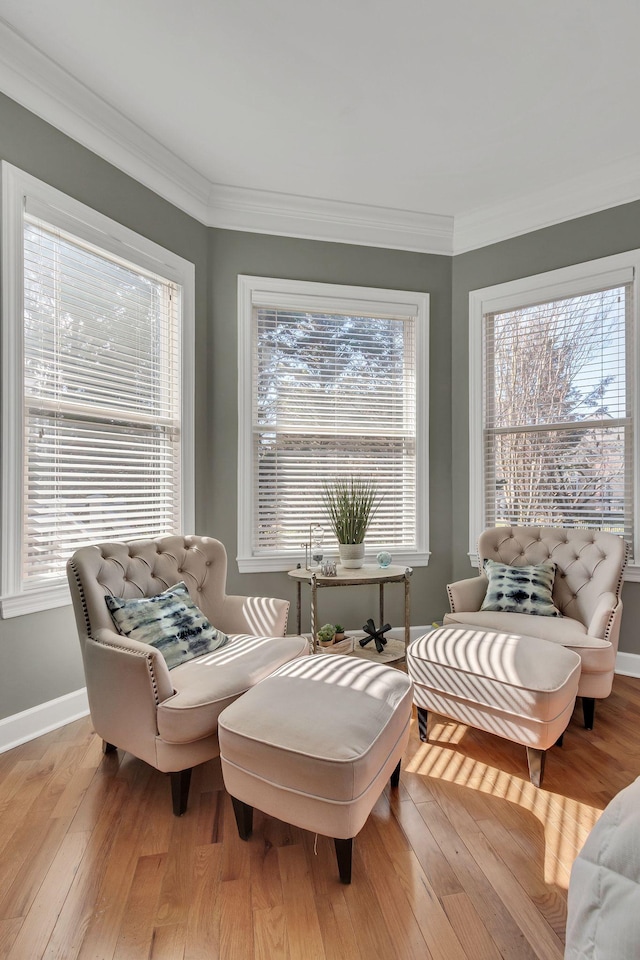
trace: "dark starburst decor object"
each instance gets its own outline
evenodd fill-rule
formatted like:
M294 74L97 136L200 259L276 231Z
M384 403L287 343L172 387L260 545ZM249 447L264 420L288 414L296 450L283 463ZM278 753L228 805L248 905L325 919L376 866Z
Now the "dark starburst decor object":
M362 629L369 635L359 640L360 646L363 647L373 640L375 644L378 653L382 653L387 641L383 634L391 629L391 625L387 623L376 629L373 619L369 618Z

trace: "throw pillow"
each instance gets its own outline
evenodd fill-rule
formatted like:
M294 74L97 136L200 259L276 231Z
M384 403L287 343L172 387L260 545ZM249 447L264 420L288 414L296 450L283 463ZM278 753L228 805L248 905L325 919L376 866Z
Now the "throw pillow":
M169 669L214 650L228 642L228 636L215 628L192 601L185 583L180 582L163 593L150 598L124 599L112 596L104 597L118 631L124 635L156 647L166 660Z
M484 566L489 582L485 598L480 609L484 611L498 611L557 617L563 616L552 600L552 592L556 569L554 562L525 566L511 566L487 559Z

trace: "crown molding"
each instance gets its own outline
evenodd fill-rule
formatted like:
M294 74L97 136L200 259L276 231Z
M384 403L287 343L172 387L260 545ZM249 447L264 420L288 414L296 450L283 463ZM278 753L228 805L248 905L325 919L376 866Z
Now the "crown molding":
M208 225L221 228L289 236L297 238L332 241L446 255L451 255L454 223L453 217L386 208L377 206L313 198L214 184L210 196Z
M506 202L455 216L453 251L455 255L495 243L640 199L640 156L633 156L603 166L595 170Z

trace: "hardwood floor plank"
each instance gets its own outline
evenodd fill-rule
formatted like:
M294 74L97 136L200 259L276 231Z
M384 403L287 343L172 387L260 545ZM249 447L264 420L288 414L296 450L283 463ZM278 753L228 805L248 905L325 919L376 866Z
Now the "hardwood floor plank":
M154 930L151 951L149 955L149 960L183 960L184 956L185 940L185 924L168 924L159 927Z
M468 895L464 892L448 894L442 898L443 907L451 925L463 948L466 957L473 957L477 960L501 960L501 955L492 939L489 935Z
M562 960L564 952L564 944L547 924L540 922L540 916L531 900L508 868L501 856L491 845L483 834L477 833L466 837L465 841L486 877L498 894L514 919L527 938L533 950L544 960Z
M51 935L74 878L91 839L91 834L67 834L42 883L31 907L12 946L7 955L8 960L40 959L45 956ZM60 953L60 957L65 957L65 953Z
M223 880L219 885L221 909L220 914L220 954L223 960L245 960L253 955L254 945L253 917L251 907L251 895L249 877L230 880Z
M111 850L117 834L117 827L127 796L124 784L115 781L109 804L101 811L68 889L66 897L57 917L46 949L43 955L48 960L75 960L95 912L100 908L99 893L104 873L108 866ZM29 917L36 909L38 896L30 910ZM105 951L104 960L109 960L109 952ZM68 837L84 835L72 833Z
M527 856L509 830L505 829L504 825L493 818L477 822L494 850L499 851L500 856L556 935L563 943L567 917L566 902L566 888L562 890L545 880L541 862Z
M4 920L0 920L0 960L6 960L19 933L24 922L22 917Z
M281 877L283 896L283 907L291 960L326 960L319 920L315 907L314 891L310 875L310 867L305 851L304 845L300 842L278 848L278 860ZM336 884L338 882L336 869Z
M154 924L158 901L165 870L166 855L158 854L139 858L122 916L112 960L139 960L150 955L154 934Z
M462 887L467 894L491 937L505 960L537 960L535 952L531 948L518 924L511 915L507 907L492 886L461 838L456 832L437 803L434 808L424 812L425 821L451 865L459 879Z
M288 942L286 922L282 905L253 910L254 947L253 954L255 960L291 960Z
M221 885L222 859L222 844L216 843L196 848L193 864L193 877L191 885L191 900L187 922L187 930L185 950L185 960L217 960L222 957L220 950Z
M365 960L365 955L361 952L359 938L353 924L341 890L333 884L332 890L324 895L314 899L326 960Z
M27 914L50 866L68 832L70 819L41 820L28 824L29 830L21 830L16 836L16 853L22 853L22 858L11 883L1 884L0 889L7 891L0 901L0 919L23 917ZM31 834L23 840L23 832Z

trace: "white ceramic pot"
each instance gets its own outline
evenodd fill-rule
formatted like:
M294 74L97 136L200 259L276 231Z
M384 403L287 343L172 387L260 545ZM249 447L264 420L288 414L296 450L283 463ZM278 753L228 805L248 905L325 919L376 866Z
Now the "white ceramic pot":
M364 561L364 543L359 543L355 544L339 544L339 548L340 562L342 567L348 569L353 569L362 568Z

